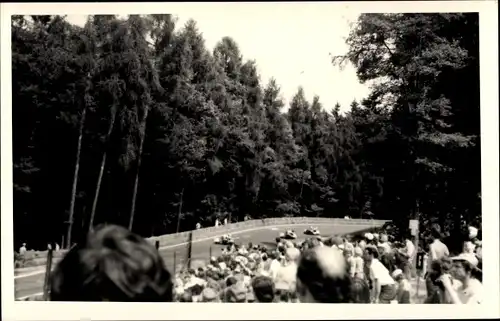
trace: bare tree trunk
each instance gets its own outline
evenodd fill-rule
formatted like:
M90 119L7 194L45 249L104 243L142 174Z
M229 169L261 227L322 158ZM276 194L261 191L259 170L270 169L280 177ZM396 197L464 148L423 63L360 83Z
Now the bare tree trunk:
M68 223L67 238L68 249L71 243L72 232L74 213L75 202L76 196L78 177L79 170L80 164L80 158L82 142L83 132L86 115L86 109L88 108L84 107L80 120L78 141L77 146L76 162L74 172L71 197Z
M176 232L177 233L179 232L181 216L182 209L183 199L184 188L183 187L180 195L181 197L179 206L178 215L177 225Z
M128 229L131 231L132 229L135 213L135 209L137 196L138 185L139 179L139 173L142 160L142 155L146 132L146 126L149 108L150 107L146 107L142 121L141 128L141 138L139 146L139 150L137 164L136 174L133 191L130 218Z
M99 195L103 175L107 157L107 147L109 143L111 135L113 129L117 111L114 105L115 110L112 113L112 119L111 119L106 138L105 151L104 149L103 157L101 163L100 170L97 182L96 191L93 202L90 219L89 226L89 232L93 231L93 224L95 216L95 213Z

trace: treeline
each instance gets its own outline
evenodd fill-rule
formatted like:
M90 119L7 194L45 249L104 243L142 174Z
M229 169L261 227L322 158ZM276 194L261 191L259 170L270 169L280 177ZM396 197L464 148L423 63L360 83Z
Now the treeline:
M346 56L332 58L332 64L353 63L361 81L375 81L368 99L352 103L349 113L340 113L340 106L322 106L319 96L310 100L299 87L286 113L278 82L272 79L265 83L259 78L255 61L244 61L235 40L224 36L210 53L194 20L178 27L173 15L130 15L125 20L112 16L89 16L84 28L72 25L61 16L16 16L12 18L14 219L15 243L27 242L29 247L45 247L48 241L75 240L87 233L92 225L103 223L121 224L144 236L156 235L194 228L194 224L212 225L216 217L239 221L246 217L313 216L391 219L405 229L409 220L418 214L424 225L432 216L446 229L459 228L462 223L481 219L480 188L478 14L363 14L347 39L350 49Z

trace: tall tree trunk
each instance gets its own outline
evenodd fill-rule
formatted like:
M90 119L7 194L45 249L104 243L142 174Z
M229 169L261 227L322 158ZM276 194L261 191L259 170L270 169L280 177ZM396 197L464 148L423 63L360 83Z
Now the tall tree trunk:
M136 174L133 191L131 207L130 219L128 228L131 232L132 229L135 213L138 186L139 178L139 173L142 160L142 155L146 132L146 126L149 108L150 107L146 107L142 121L141 126L141 138L139 146L139 150L137 164Z
M107 148L109 144L111 135L114 125L116 117L117 112L117 108L115 105L110 122L106 138L105 148L103 153L103 157L101 163L100 170L97 182L96 191L93 202L90 219L89 226L89 232L93 231L93 224L95 216L95 213L99 195L103 175L107 157Z
M76 195L78 179L78 175L80 166L80 158L82 142L83 132L87 109L85 105L82 113L80 121L79 129L79 133L77 147L76 160L73 179L71 198L70 204L67 235L66 237L67 243L67 249L71 246L72 229L73 225L74 211Z
M176 233L178 233L180 228L181 214L182 210L183 198L184 189L183 187L180 196L180 202L179 206L178 215L177 224Z

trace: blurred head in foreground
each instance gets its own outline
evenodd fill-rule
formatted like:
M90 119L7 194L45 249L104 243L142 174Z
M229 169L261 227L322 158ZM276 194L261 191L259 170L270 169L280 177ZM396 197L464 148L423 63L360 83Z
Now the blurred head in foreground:
M274 298L275 290L274 284L271 278L266 276L261 275L254 278L251 285L257 301L261 303L266 303L273 302Z
M351 290L351 280L349 276L347 263L341 251L335 248L325 247L315 247L304 252L299 261L297 272L297 289L300 301L306 303L349 303L351 300L350 296Z
M114 225L98 226L87 239L70 250L56 268L51 279L51 301L104 301L127 302L165 302L172 301L172 282L170 273L164 266L163 261L155 247L139 236L122 227Z

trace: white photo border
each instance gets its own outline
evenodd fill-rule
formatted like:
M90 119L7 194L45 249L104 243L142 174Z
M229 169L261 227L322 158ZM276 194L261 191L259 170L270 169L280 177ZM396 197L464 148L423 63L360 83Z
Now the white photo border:
M1 275L2 297L2 319L7 320L122 320L145 320L188 319L192 320L285 319L392 319L437 318L500 318L498 306L500 282L499 277L499 239L498 130L498 3L494 1L438 1L360 2L315 2L204 3L1 3L1 11L1 122L1 204L2 218L1 223L2 271ZM193 309L181 303L63 303L34 301L30 302L14 301L13 241L12 192L12 118L11 47L10 16L14 14L119 14L174 13L181 8L206 13L212 10L242 10L251 15L263 10L269 10L283 14L290 10L303 10L305 9L325 15L339 10L359 12L479 12L480 30L481 141L483 235L483 251L484 255L483 272L485 296L483 304L476 306L436 305L391 305L364 305L334 304L286 304L199 304Z

